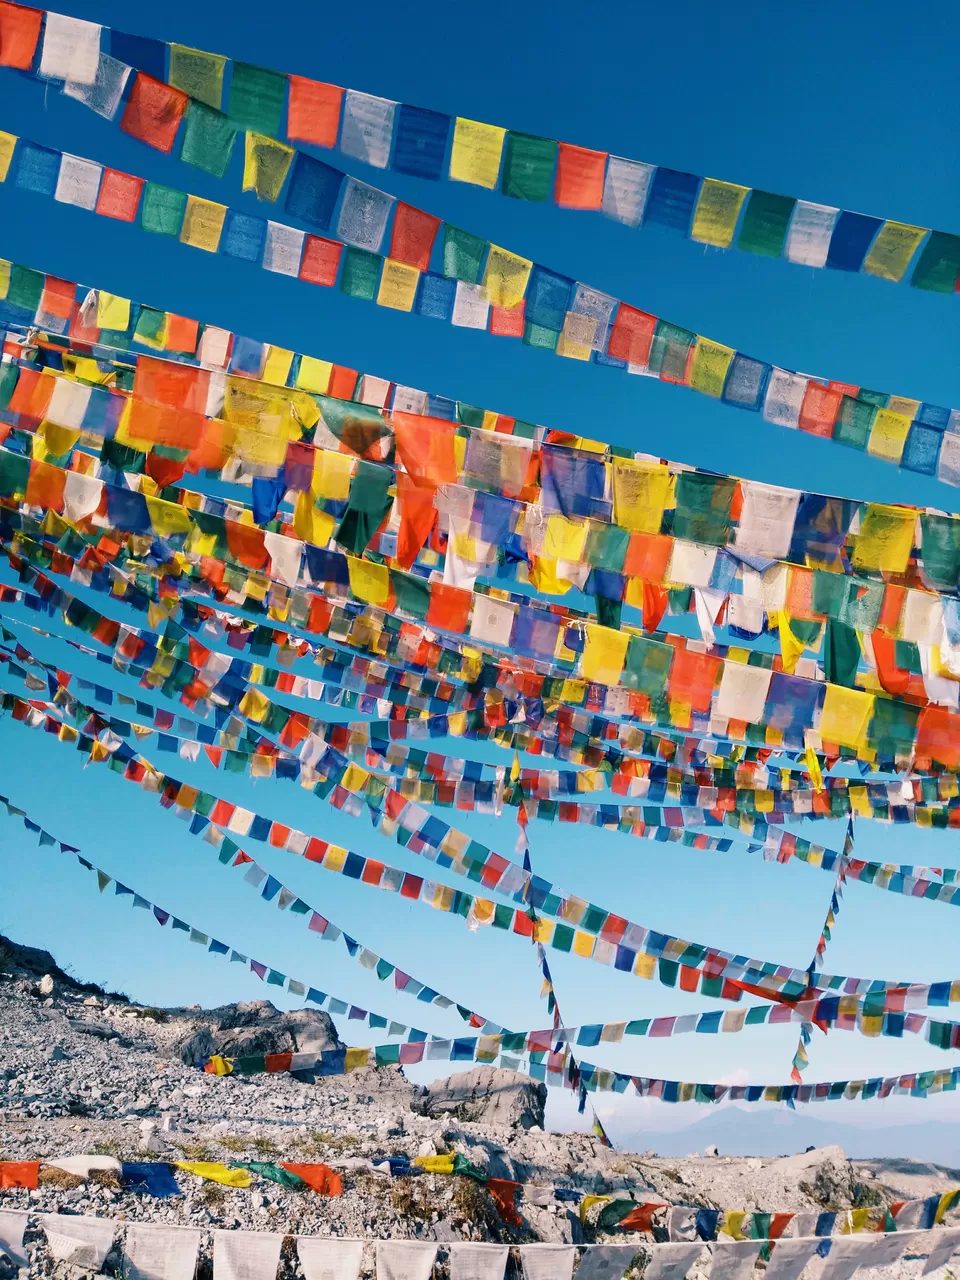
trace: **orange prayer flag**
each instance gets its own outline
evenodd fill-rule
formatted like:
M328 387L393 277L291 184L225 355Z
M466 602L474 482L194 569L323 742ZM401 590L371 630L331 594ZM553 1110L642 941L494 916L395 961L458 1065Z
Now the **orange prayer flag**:
M424 270L428 270L434 242L441 220L403 202L398 202L395 212L389 257Z
M820 384L811 380L807 385L799 415L799 430L822 437L831 437L844 392Z
M34 460L30 465L30 472L25 497L26 503L62 513L66 472L60 468L47 463Z
M722 664L722 659L686 649L678 649L675 653L668 684L668 692L672 701L690 705L693 710L704 713L710 710L713 692Z
M417 484L434 486L444 483L457 483L457 471L454 445L455 425L447 420L394 411L392 418L395 430L397 453L405 469Z
M208 371L168 360L141 355L138 358L133 391L137 398L148 403L172 408L195 414L204 414L206 407L210 376Z
M30 70L40 33L43 11L3 1L0 4L0 65L24 71Z
M657 324L657 318L621 302L617 311L608 344L607 354L614 358L623 360L631 364L644 366L648 364L651 347Z
M928 705L921 711L917 726L916 753L918 757L930 757L952 770L960 766L960 714L940 706Z
M231 556L247 567L258 570L265 566L267 558L263 532L256 527L244 525L234 521L226 520L225 527L227 541Z
M289 97L287 131L288 139L308 142L321 147L332 148L336 146L338 133L343 89L334 85L316 81L303 76L288 75Z
M24 368L20 370L17 382L7 406L9 414L20 414L38 421L44 418L56 384L56 380L35 370Z
M307 1164L280 1162L281 1167L301 1178L311 1189L321 1194L332 1196L340 1196L343 1191L341 1176L324 1164Z
M168 313L165 346L167 350L186 353L195 353L198 340L198 321Z
M404 570L411 568L419 552L425 544L437 520L437 514L434 503L435 491L432 487L420 486L406 473L398 471L396 476L397 486L397 507L400 522L397 538L396 562Z
M21 1188L32 1190L38 1188L38 1181L40 1162L18 1162L0 1161L0 1188L6 1189Z
M136 440L181 449L193 450L201 443L206 419L201 414L191 413L173 406L152 404L131 397L129 416L126 423L126 430L129 437Z
M121 129L156 149L169 153L172 149L179 125L187 108L189 99L186 94L143 73L138 72L121 121Z
M608 153L594 151L560 142L555 187L555 202L564 207L584 209L601 209L602 203L605 168Z
M71 316L73 310L76 287L75 283L46 275L41 300L40 309L44 312L65 319Z
M104 167L96 208L97 214L133 223L136 216L144 179L111 168Z
M433 582L430 588L430 600L426 620L428 626L461 634L466 632L472 599L472 592L439 582Z
M358 371L334 364L332 371L327 394L334 398L345 400L352 400L357 386Z
M304 251L298 276L304 281L331 288L336 282L338 267L343 247L341 243L310 234L305 239Z
M626 576L643 578L646 582L661 583L665 576L673 545L673 540L669 535L632 532L630 537L624 561L623 571Z

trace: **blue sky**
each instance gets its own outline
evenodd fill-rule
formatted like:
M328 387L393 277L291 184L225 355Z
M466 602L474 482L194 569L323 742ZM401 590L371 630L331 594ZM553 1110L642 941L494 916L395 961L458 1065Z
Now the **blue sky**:
M750 2L730 11L695 0L683 9L622 4L586 15L580 6L493 5L462 7L341 6L166 3L162 8L62 0L63 12L456 114L881 216L952 230L958 188L942 157L952 154L953 10L942 3L923 6L923 19L908 23L886 2L865 12L817 3L786 10ZM521 345L379 309L12 189L0 186L0 255L243 333L523 418L750 477L879 501L908 501L956 510L955 491L832 444L783 430L675 387L541 355ZM424 183L337 159L342 167L478 234L753 355L799 369L946 405L955 404L956 300L902 286L704 248L653 230L636 232L592 215L521 203L454 182ZM266 904L153 799L42 736L0 723L0 789L95 861L200 927L294 975L402 1020L450 1033L463 1024L387 990L345 957ZM619 836L531 824L533 863L553 880L655 928L799 966L808 963L829 900L831 877L801 865L769 866L747 852L699 853ZM0 818L4 892L0 897L0 931L50 950L78 973L154 1003L208 1004L263 995L260 984L97 894L83 873ZM544 1025L535 960L529 946L333 877L287 854L250 845L252 854L327 915L408 971L510 1027ZM960 975L953 911L851 884L826 966L840 972L922 980ZM255 200L239 194L237 163L224 183L139 145L56 91L4 73L0 128L253 211ZM694 1079L786 1080L797 1034L788 1026L725 1037L636 1042L599 1060L637 1073ZM183 763L180 774L239 803L421 873L425 863L285 782L251 782ZM554 964L561 1005L568 1023L694 1011L710 1003L562 956ZM810 1080L939 1067L953 1059L910 1038L898 1045L838 1033L811 1045ZM858 852L900 862L953 863L955 836L860 823ZM514 825L478 817L468 828L504 853L513 851ZM900 1104L831 1104L825 1117L892 1116ZM837 848L843 831L819 823L803 832Z

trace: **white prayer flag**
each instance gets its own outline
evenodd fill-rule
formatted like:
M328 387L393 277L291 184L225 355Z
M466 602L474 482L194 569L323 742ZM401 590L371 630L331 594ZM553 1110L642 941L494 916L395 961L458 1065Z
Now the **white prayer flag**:
M586 1248L582 1256L576 1274L577 1280L621 1280L637 1251L635 1245L594 1245Z
M126 1266L124 1273L128 1280L192 1280L196 1270L201 1231L194 1228L147 1223L134 1223L128 1226L124 1248Z
M17 1267L28 1267L28 1258L22 1243L28 1217L28 1212L0 1210L0 1256L7 1256Z
M640 227L650 185L656 166L611 156L608 160L602 200L602 210L605 215L632 227Z
M762 414L764 420L789 428L798 428L800 410L805 393L808 380L805 376L774 367L769 378Z
M305 231L286 225L268 220L263 261L263 268L269 271L294 277L298 276L305 237Z
M509 645L518 606L509 602L489 597L478 596L474 601L471 618L470 634L473 639L503 646Z
M818 1280L849 1280L859 1268L872 1268L891 1265L902 1253L908 1242L898 1233L894 1232L865 1238L861 1235L851 1235L838 1237L831 1240L831 1247Z
M814 1256L821 1242L816 1237L797 1239L779 1239L773 1247L772 1255L764 1274L764 1280L798 1280L808 1260Z
M450 1261L450 1280L503 1280L510 1246L487 1243L451 1243L449 1247Z
M711 1280L748 1280L753 1270L761 1248L764 1242L758 1241L742 1241L720 1242L712 1245L712 1262L710 1274Z
M655 1246L649 1263L644 1273L644 1280L682 1280L695 1264L703 1249L702 1241L687 1243L668 1243Z
M106 119L113 120L119 107L125 86L132 68L107 54L100 52L93 83L68 76L63 89L64 94L84 104Z
M92 392L92 388L65 378L56 378L54 391L45 415L46 419L55 424L70 429L78 429L82 426L83 420Z
M576 1253L575 1246L560 1244L535 1244L519 1246L525 1280L571 1280Z
M389 162L393 131L396 102L348 89L344 97L344 108L340 142L340 149L343 154L350 155L378 168L386 168Z
M822 269L826 263L830 242L839 212L837 208L798 200L795 206L785 246L785 257L792 262Z
M377 1242L376 1261L376 1280L430 1280L431 1275L437 1252L437 1245L414 1241L382 1240Z
M668 1211L667 1220L667 1225L670 1241L692 1241L696 1239L696 1223L697 1209L682 1207L673 1207Z
M44 1164L60 1169L75 1176L86 1178L94 1171L114 1172L120 1174L122 1167L121 1162L116 1158L103 1155L86 1154L82 1155L45 1160Z
M101 29L99 25L53 12L47 12L41 60L38 74L43 78L67 81L71 80L77 84L94 85L100 58L100 39Z
M344 192L337 224L337 233L341 239L356 246L375 252L379 251L385 228L394 200L392 196L354 178L348 177Z
M736 550L743 554L771 559L784 559L789 552L800 495L800 491L751 481L740 481L743 500L735 541Z
M921 1274L926 1275L949 1262L954 1253L960 1246L960 1229L951 1229L931 1233L931 1238L936 1241L926 1260Z
M486 330L489 306L482 286L458 281L456 287L456 291L451 323L456 326Z
M358 1239L307 1237L297 1237L297 1250L301 1266L306 1280L357 1280L362 1260L363 1241Z
M90 161L63 153L54 197L56 201L91 211L95 210L99 189L102 167Z
M214 1234L214 1273L217 1280L275 1280L284 1237L280 1234L262 1233L238 1230L216 1230Z
M94 1271L100 1270L113 1242L115 1226L113 1221L101 1218L53 1214L47 1214L40 1217L50 1251L56 1260L69 1262L75 1266Z
M716 715L725 718L732 718L758 724L762 719L768 691L773 671L764 668L726 660L723 664L720 688L716 706Z
M295 586L299 578L303 549L303 542L269 530L264 532L264 545L271 559L272 572L289 586Z

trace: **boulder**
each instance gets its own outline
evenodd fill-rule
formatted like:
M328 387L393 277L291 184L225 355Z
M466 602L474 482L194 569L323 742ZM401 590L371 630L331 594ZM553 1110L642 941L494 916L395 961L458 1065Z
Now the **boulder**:
M417 1110L430 1117L451 1116L461 1120L496 1125L521 1127L528 1130L535 1126L543 1127L546 1098L546 1087L517 1072L486 1066L481 1066L433 1083L417 1102Z
M190 1065L199 1064L215 1053L231 1057L289 1052L318 1053L343 1047L331 1018L323 1011L304 1009L282 1013L268 1000L236 1003L203 1012L201 1017L191 1019L187 1029L175 1046L181 1060Z

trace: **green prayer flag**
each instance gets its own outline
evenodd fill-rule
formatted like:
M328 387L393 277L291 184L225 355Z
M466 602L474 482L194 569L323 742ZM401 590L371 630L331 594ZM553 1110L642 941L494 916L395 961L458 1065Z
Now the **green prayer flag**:
M551 197L558 153L558 144L555 140L509 131L507 132L501 187L503 194L519 199L544 202Z
M444 222L443 275L472 284L479 282L482 265L489 242Z
M843 395L831 438L849 447L865 450L876 415L878 411L877 406L865 401L861 398Z
M141 227L144 231L171 236L179 236L183 221L187 198L186 193L152 182L147 182L144 186L140 217Z
M0 496L7 498L22 498L25 494L29 478L30 466L30 459L23 455L4 452L0 454Z
M0 408L5 408L8 404L19 379L19 367L11 362L0 364Z
M559 332L531 323L525 323L523 342L529 346L550 351L555 351L558 343Z
M382 259L380 255L352 245L346 245L343 254L343 265L340 283L340 290L349 296L365 300L374 300L377 295Z
M429 608L430 600L430 589L428 581L415 575L397 570L390 570L390 580L396 599L397 609L421 619L425 619ZM479 880L479 874L475 879Z
M595 1224L598 1231L609 1230L616 1227L622 1219L639 1207L638 1201L630 1199L615 1199L604 1205L599 1214Z
M35 313L40 303L46 279L42 273L14 263L11 267L10 281L6 300L9 306L16 307Z
M953 293L960 271L960 236L934 230L922 251L918 262L911 279L911 284L918 288L945 293Z
M627 651L622 679L625 686L643 693L654 702L663 696L674 653L673 646L631 635Z
M231 1167L245 1169L266 1179L289 1189L303 1188L306 1184L303 1179L294 1173L278 1165L267 1162L250 1161L241 1163L232 1163Z
M586 563L597 568L617 573L622 572L630 537L630 531L617 525L596 522L591 522L586 542L584 556Z
M873 717L869 728L868 739L881 761L911 755L914 747L920 708L900 700L877 696L875 700Z
M161 342L166 323L166 312L146 306L141 306L134 333L134 338L145 345L156 345Z
M286 76L271 70L241 62L233 62L228 113L239 129L252 131L276 137L280 134L286 88Z
M224 176L229 165L236 136L236 127L229 117L196 101L187 113L181 156L185 163L204 170L219 178Z
M340 442L357 455L362 456L374 445L385 437L392 435L392 429L386 422L382 412L375 407L325 396L318 394L315 398L324 424Z
M736 482L733 478L689 471L681 473L677 479L673 530L674 536L692 541L721 546L726 545L730 524L730 513Z
M487 1182L487 1176L485 1171L472 1162L464 1155L458 1152L454 1154L453 1173L470 1177L479 1182Z
M400 1063L400 1044L388 1045L378 1046L375 1051L375 1063L377 1067Z
M960 520L951 516L922 513L920 517L921 537L921 550L924 573L937 590L954 591L960 579Z
M796 199L754 189L750 194L744 213L737 244L739 250L776 258L781 256Z
M335 534L336 541L355 555L361 555L390 511L393 499L389 495L389 489L393 479L393 473L389 468L361 459L351 482L347 509Z
M696 334L691 331L663 320L658 320L648 360L648 366L650 373L662 378L678 382L685 382L688 358L690 350L696 341Z

